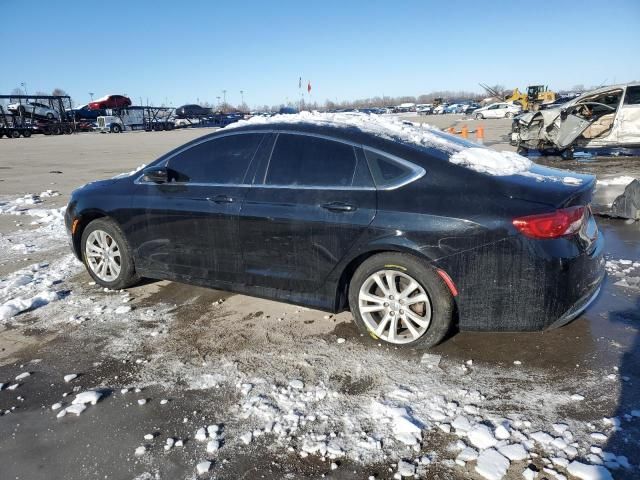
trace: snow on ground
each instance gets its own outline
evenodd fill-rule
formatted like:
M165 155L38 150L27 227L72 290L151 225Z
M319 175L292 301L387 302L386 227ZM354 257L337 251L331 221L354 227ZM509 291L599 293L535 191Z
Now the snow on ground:
M79 271L79 264L70 252L52 256L51 261L38 262L13 272L0 280L0 323L8 321L22 312L41 307L60 298L66 294L62 285L63 281ZM0 201L0 215L9 215L16 216L22 221L23 216L33 229L21 229L0 236L0 261L5 262L31 254L43 252L60 247L60 242L66 239L64 223L64 208L31 208L42 203L44 198L60 195L56 192L49 190L37 195L30 194L11 200Z
M606 262L605 267L609 275L613 277L614 285L633 290L640 291L640 260L638 259L633 260L629 259L608 259Z
M629 176L619 176L617 177L600 179L597 181L597 185L607 186L616 185L627 185L632 182L636 178Z
M616 470L639 468L604 448L609 437L627 422L640 422L637 409L622 418L580 421L563 414L577 403L593 401L604 391L610 392L611 383L602 372L595 371L578 379L566 379L560 388L542 371L531 370L519 365L501 367L429 357L425 363L399 355L398 351L313 335L295 339L294 346L286 340L292 327L273 318L259 320L271 323L269 342L259 346L230 348L206 357L188 355L188 350L175 352L170 333L181 319L173 304L138 308L129 293L112 291L72 280L82 267L70 253L22 268L0 279L0 320L18 322L22 311L37 308L35 326L42 328L66 328L74 339L100 338L106 342L100 354L120 360L131 360L135 352L148 352L135 359L140 368L135 384L123 389L124 393L145 386L160 386L168 391L181 388L198 392L204 398L222 390L233 392L231 405L216 413L224 419L224 435L217 424L197 428L193 436L202 442L176 441L172 432L160 432L166 436L165 450L183 445L197 461L193 471L208 472L218 452L252 451L260 442L267 441L274 452L285 455L313 456L335 462L345 459L364 464L387 463L397 475L423 475L434 462L464 477L473 472L485 479L500 479L508 472L524 472L529 462L540 461L549 477L561 478L568 473L583 479L609 479ZM43 235L37 252L52 256L59 251L59 240L65 235L61 216L50 212L40 217L50 219L34 227L33 236ZM72 403L64 398L51 407L57 417L82 413L91 403L97 415L103 402L98 388L79 393ZM213 342L228 326L236 324L238 304L228 300L216 311L216 332L203 340ZM626 281L640 273L640 263L620 258L606 262L609 273ZM2 214L30 216L19 201L4 202ZM356 392L340 387L333 379L349 377L359 387ZM142 445L136 455L154 455ZM434 445L430 439L445 437L444 444ZM496 385L509 385L508 390L496 391ZM3 242L15 238L13 233L2 238ZM42 229L52 233L48 242ZM37 202L35 196L26 196L25 200ZM578 394L584 399L580 402L572 399ZM23 375L21 381L28 382L31 376Z

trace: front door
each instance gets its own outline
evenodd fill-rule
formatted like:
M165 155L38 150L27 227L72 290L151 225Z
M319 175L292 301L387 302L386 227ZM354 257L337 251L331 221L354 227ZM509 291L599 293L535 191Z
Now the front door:
M139 183L138 188L145 190L134 196L133 211L141 211L143 219L134 235L136 258L142 268L161 277L176 278L190 278L214 282L234 282L242 271L242 260L238 239L238 213L249 188L245 179L255 153L265 135L256 133L248 133L216 137L191 146L168 159L166 163L170 176L170 182L163 184Z
M279 133L268 165L246 196L240 215L240 230L247 284L251 285L307 293L318 290L332 270L345 255L372 221L376 211L376 193L366 162L360 152L360 147L321 137L289 133Z

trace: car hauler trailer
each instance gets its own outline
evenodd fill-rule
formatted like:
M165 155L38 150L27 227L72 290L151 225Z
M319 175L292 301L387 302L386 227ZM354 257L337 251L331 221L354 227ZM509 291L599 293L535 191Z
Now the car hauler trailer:
M97 130L103 133L119 133L125 131L141 130L150 131L171 130L175 128L174 117L175 108L163 107L137 106L131 106L124 108L107 110L108 115L97 117Z
M0 100L7 100L9 105L2 107L0 123L2 134L8 137L15 138L20 136L27 137L32 133L41 133L49 135L71 134L77 130L75 121L68 120L67 111L71 109L71 98L67 96L45 95L0 95Z

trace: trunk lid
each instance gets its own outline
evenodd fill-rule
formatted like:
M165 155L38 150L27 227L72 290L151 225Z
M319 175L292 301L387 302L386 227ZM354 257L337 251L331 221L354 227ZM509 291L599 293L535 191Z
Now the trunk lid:
M596 176L583 174L537 165L535 163L527 173L498 178L499 187L506 196L549 206L556 209L579 205L586 205L590 203L596 182Z

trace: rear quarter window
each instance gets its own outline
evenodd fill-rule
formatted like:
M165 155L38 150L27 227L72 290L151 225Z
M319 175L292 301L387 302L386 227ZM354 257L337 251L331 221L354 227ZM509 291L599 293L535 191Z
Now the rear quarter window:
M372 175L377 188L384 189L396 188L416 179L423 175L426 172L422 168L405 161L376 150L365 149L365 153L369 166Z

